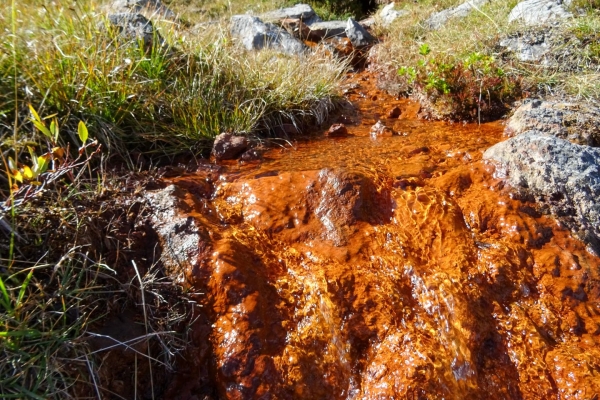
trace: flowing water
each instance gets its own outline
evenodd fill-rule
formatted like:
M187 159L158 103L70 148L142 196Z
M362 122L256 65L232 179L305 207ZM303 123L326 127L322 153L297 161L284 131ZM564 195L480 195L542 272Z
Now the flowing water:
M221 170L207 169L167 181L186 190L187 215L203 228L202 250L186 273L190 286L199 293L200 314L194 325L195 350L190 350L171 395L178 398L277 399L598 399L600 389L600 261L553 218L537 213L535 204L518 201L481 159L483 151L502 140L502 124L452 124L417 120L418 105L388 97L372 88L367 75L357 74L348 96L357 107L342 117L351 135L344 138L322 138L268 151L261 163L225 165ZM398 132L397 136L372 139L368 131L378 118ZM403 110L399 119L386 119L384 113L395 105Z

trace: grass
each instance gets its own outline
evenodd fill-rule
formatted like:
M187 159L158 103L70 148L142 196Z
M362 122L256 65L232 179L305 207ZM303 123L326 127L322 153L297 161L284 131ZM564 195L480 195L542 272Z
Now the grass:
M133 152L152 152L170 155L190 151L197 154L209 147L212 139L221 132L229 131L244 134L268 133L273 121L280 120L298 125L311 121L311 113L319 117L323 110L323 100L335 99L335 86L346 67L342 61L320 55L309 55L303 60L267 52L258 56L248 53L237 58L235 43L229 37L225 26L219 25L199 31L171 24L159 30L168 45L155 44L149 48L121 36L115 30L103 28L102 17L91 3L77 9L29 7L25 5L17 7L17 15L28 13L27 18L21 17L18 22L19 29L14 37L17 67L16 83L21 101L16 104L11 96L0 97L0 107L4 116L0 130L4 151L12 145L7 134L11 128L15 107L19 116L18 129L22 142L36 139L27 122L28 111L25 104L31 104L41 115L57 115L61 126L74 128L78 120L85 120L108 152L118 154L125 158ZM15 82L11 57L12 43L4 42L0 56L0 88L12 88ZM10 25L10 17L0 17L0 29L7 30ZM269 74L256 74L256 70L264 69L265 62L269 64ZM73 137L60 137L62 144L75 141ZM302 67L309 73L296 74Z

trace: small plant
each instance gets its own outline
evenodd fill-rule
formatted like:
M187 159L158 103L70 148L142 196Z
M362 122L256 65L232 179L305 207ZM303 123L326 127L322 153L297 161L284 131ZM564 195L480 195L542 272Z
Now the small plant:
M62 147L58 144L60 131L57 118L54 116L48 128L45 122L38 114L33 107L29 105L31 116L30 120L33 124L43 135L47 140L49 150L42 155L38 156L32 146L28 146L30 158L29 164L16 161L10 156L7 161L8 175L13 182L11 189L12 194L9 198L6 206L13 207L17 201L18 205L44 190L46 186L57 181L63 176L67 176L72 183L76 178L74 173L79 172L90 163L91 159L100 152L101 148L97 141L88 141L89 132L86 125L81 120L78 125L78 136L82 144L78 151L78 155L75 159L70 156L69 148ZM97 148L89 154L88 148Z
M406 86L412 88L413 93L422 95L432 107L432 114L440 118L465 119L476 119L496 117L505 110L505 102L514 99L519 93L519 82L507 76L502 68L498 67L493 57L476 52L472 52L462 59L457 59L449 56L431 55L431 49L426 43L419 47L420 57L414 66L403 66L398 69L399 76L404 79Z

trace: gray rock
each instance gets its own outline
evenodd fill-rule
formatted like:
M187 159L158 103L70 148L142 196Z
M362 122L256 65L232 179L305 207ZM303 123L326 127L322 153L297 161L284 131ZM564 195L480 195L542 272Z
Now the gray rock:
M296 4L295 6L271 11L260 15L260 19L264 21L271 22L280 21L286 19L300 19L304 24L310 25L317 22L321 22L321 20L309 4Z
M113 27L117 29L120 35L127 40L138 41L142 41L144 49L147 51L151 49L155 41L160 45L165 45L164 39L160 35L154 28L152 22L142 15L133 13L118 13L114 14L108 15L108 20Z
M314 23L308 26L309 30L309 38L314 41L319 41L328 38L339 36L346 36L346 21L326 21L324 22L320 22Z
M265 48L271 48L286 54L295 55L299 55L305 52L307 48L303 43L294 37L287 31L270 23L264 23L259 18L247 15L236 15L231 18L231 35L239 39L243 45L248 50L259 50Z
M566 10L563 4L569 5L570 1L558 0L525 0L515 6L509 15L508 20L509 23L514 21L521 20L527 25L533 25L542 24L554 19L560 19L569 18L573 16L571 13Z
M106 7L109 13L143 13L147 18L156 17L172 20L176 20L177 18L176 14L166 6L159 0L116 0Z
M346 35L350 40L352 44L355 48L363 48L367 46L371 45L377 40L357 22L351 18L349 18L346 25L345 31Z
M447 9L434 14L426 20L425 25L432 29L436 30L440 28L447 23L447 21L453 18L461 18L467 16L472 10L481 7L492 0L468 0L456 7Z
M493 161L497 167L496 174L507 179L508 183L515 188L533 196L540 201L580 238L590 244L592 249L597 252L600 248L600 149L573 144L565 140L536 131L529 131L487 149L483 159Z
M532 100L520 106L514 113L508 121L505 130L505 136L515 136L530 130L535 130L561 138L577 144L600 147L600 109L586 104L536 100Z
M387 27L393 23L396 19L407 14L409 12L405 10L395 10L394 8L395 4L396 3L392 2L382 8L378 15L379 18L383 27Z
M542 39L542 41L530 41L525 38L506 38L501 40L499 44L515 54L520 61L538 61L552 49L549 44Z
M171 184L163 190L145 193L145 197L150 211L149 221L152 228L157 234L161 248L161 261L168 275L174 277L176 281L183 281L187 272L198 266L200 257L207 246L208 238L203 238L203 233L196 220L185 215L181 211L189 211L190 206L184 202L185 192Z
M231 133L222 133L216 137L213 145L212 154L217 160L226 160L235 159L247 150L249 146L249 142L248 139L242 136L236 136Z

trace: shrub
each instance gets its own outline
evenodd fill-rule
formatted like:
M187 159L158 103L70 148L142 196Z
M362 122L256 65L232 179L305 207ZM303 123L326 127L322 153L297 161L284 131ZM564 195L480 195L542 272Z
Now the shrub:
M401 66L397 72L404 81L405 87L411 87L413 94L420 98L428 110L429 117L440 119L452 119L485 120L497 117L507 110L506 103L513 100L520 95L520 85L518 80L506 74L497 64L493 57L476 52L470 53L462 59L440 55L432 56L428 45L424 44L419 49L420 58L415 66Z

